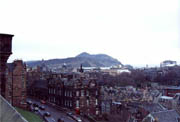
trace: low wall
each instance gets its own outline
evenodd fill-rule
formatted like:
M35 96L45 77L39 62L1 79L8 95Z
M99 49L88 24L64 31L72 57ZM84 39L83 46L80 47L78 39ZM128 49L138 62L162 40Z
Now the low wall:
M28 121L24 119L25 118L21 116L15 109L12 105L10 105L0 94L0 122L28 122Z

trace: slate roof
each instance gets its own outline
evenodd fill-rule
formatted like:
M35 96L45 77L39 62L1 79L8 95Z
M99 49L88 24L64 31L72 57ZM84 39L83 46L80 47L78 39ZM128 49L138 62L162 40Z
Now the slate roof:
M89 80L86 79L82 81L83 85L88 85L89 84Z
M177 119L178 118L180 118L179 114L175 111L177 110L166 110L168 111L164 111L151 113L152 116L158 120L158 122L178 122Z
M48 86L48 81L46 80L36 80L36 82L35 80L33 85L35 88L39 88L48 89L47 84Z
M76 81L74 80L66 80L65 82L64 80L64 85L67 86L73 86L74 85Z
M147 104L143 104L142 107L147 111L151 113L152 112L156 112L165 111L165 109L163 107L156 103L149 104L145 103Z
M169 87L165 87L165 89L178 90L180 90L180 86L167 86Z

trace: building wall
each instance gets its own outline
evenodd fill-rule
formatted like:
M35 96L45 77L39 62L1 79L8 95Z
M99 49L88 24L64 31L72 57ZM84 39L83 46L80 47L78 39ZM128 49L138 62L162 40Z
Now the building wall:
M180 93L180 89L165 89L165 94L166 96L175 97L173 96L177 93Z
M53 78L49 80L48 91L49 102L54 103L62 107L69 108L76 111L78 113L90 115L96 115L100 113L100 105L99 98L100 90L98 86L97 85L96 81L92 81L96 83L94 83L91 85L90 85L92 82L90 79L87 84L83 84L84 81L82 80L75 80L73 76L72 79L65 79L68 81L63 81L63 79L56 80L56 78ZM68 83L69 81L70 83L70 84Z
M13 66L14 65L12 72L11 70L6 71L9 73L7 73L7 77L6 94L6 99L14 106L16 106L22 108L26 108L26 83L27 79L26 66L24 65L22 60L17 60L13 62Z
M6 75L6 88L5 92L6 90L5 94L5 98L11 105L12 103L12 73L8 71L8 70L7 68Z

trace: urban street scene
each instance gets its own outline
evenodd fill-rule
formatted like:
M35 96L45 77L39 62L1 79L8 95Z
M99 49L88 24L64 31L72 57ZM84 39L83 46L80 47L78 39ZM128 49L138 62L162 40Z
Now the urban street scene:
M0 13L2 18L0 20L0 122L180 122L180 20L180 4L178 0L171 1L163 0L130 0L126 1L118 0L94 0L90 1L84 0L69 0L65 1L53 0L12 1L8 0L0 2Z

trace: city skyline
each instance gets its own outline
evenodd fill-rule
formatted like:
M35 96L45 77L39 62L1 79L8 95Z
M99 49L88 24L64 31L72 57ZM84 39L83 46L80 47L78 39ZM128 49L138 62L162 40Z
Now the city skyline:
M12 62L14 59L35 60L73 57L83 52L87 52L91 54L97 54L101 53L109 55L117 59L124 64L130 64L134 66L144 65L158 65L165 60L174 60L178 62L180 61L179 57L180 49L179 26L179 11L178 0L173 1L155 0L149 1L139 0L135 1L131 0L127 1L80 1L70 1L72 0L64 1L29 1L7 1L9 0L1 2L0 7L0 14L5 17L0 20L0 32L5 33L14 34L13 41L13 53L7 62Z

